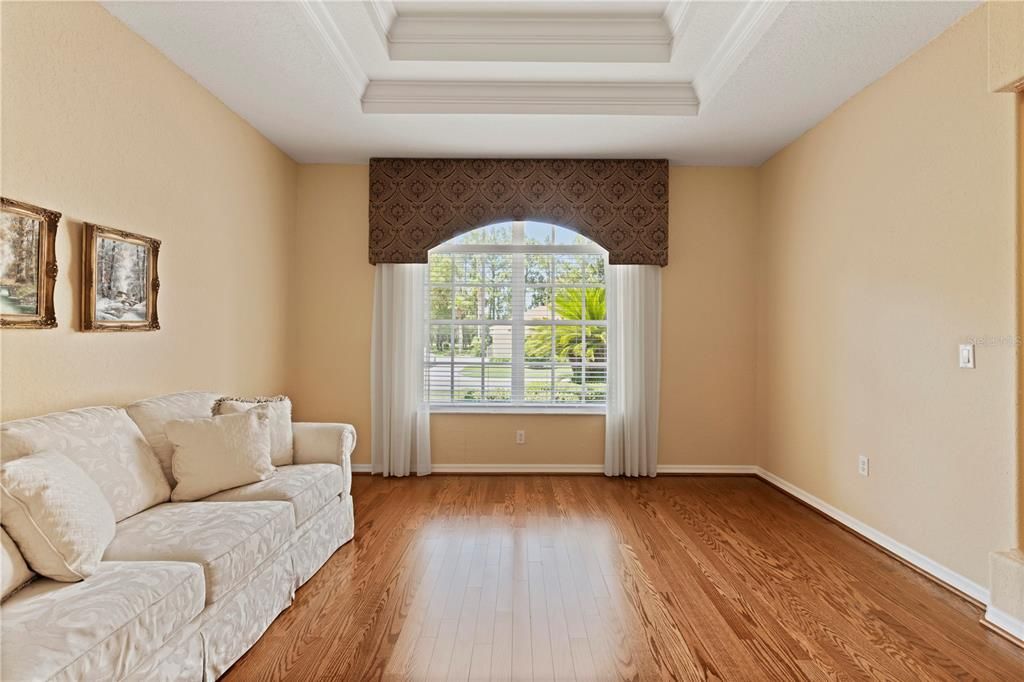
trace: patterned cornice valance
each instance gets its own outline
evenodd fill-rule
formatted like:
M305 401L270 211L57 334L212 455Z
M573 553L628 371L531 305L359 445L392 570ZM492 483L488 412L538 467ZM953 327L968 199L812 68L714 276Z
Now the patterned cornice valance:
M388 159L370 159L369 174L369 259L371 263L425 263L430 249L462 233L489 224L515 220L529 220L551 223L572 229L607 248L611 264L637 264L666 265L668 256L668 165L666 160L485 159Z

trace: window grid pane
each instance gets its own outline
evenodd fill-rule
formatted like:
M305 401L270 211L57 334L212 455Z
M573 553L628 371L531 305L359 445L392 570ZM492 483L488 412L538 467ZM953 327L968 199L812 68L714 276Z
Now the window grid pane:
M471 232L443 245L444 252L431 252L427 288L430 330L426 359L425 384L427 400L433 404L463 404L600 405L605 402L607 370L605 290L605 256L584 252L559 252L568 246L579 249L591 242L571 231L540 223L510 223ZM502 251L487 252L487 244L499 245ZM515 251L524 245L531 250L527 253Z

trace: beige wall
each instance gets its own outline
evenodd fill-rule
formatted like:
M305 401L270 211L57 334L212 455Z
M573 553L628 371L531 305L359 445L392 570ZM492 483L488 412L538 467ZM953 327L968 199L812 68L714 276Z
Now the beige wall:
M757 187L754 169L672 168L670 172L670 265L664 269L662 432L660 460L663 464L752 464L754 328L754 257ZM361 434L355 462L368 464L370 435L369 364L374 269L367 262L367 170L365 166L301 166L298 178L298 215L293 266L296 306L291 324L289 387L300 419L351 419ZM436 464L602 464L604 447L602 415L493 415L441 414L432 416L432 457ZM513 443L516 429L526 430L526 445Z
M756 295L757 177L755 168L730 168L683 167L670 169L670 263L663 272L661 410L659 464L755 464L753 436L756 318L755 313Z
M52 330L8 330L3 332L3 419L8 419L81 405L120 403L160 392L205 387L246 394L284 389L288 233L294 221L294 163L180 70L96 4L2 3L2 194L64 213L57 239L58 278L55 299L59 328ZM79 333L81 221L93 222L161 238L159 311L163 329L155 333Z
M1015 539L1015 258L1015 118L1013 97L990 94L987 83L986 10L975 11L770 160L761 169L757 444L761 466L979 584L987 585L987 552L1013 546ZM993 343L977 347L977 369L957 369L957 346L969 337L990 337ZM871 476L857 476L857 455L871 457Z
M292 397L296 419L315 421L347 421L356 427L359 441L355 457L357 462L369 462L370 406L370 347L373 295L373 268L368 262L368 230L367 221L368 175L366 166L302 165L298 172L297 206L291 266L293 303L289 320L288 393Z
M988 22L989 58L988 70L989 88L993 91L1011 91L1024 85L1024 11L1024 3L1019 0L1004 0L987 3Z

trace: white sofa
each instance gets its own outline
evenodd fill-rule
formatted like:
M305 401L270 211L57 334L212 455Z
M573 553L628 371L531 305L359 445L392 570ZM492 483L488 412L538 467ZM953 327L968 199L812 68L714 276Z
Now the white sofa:
M213 680L222 674L257 641L277 615L290 605L295 593L354 532L350 455L355 445L355 429L345 424L294 423L294 464L280 467L270 479L223 492L198 502L169 503L171 445L164 434L164 425L171 420L210 416L213 403L221 394L190 392L151 398L122 408L92 407L4 423L0 429L0 444L4 461L48 449L60 452L76 463L97 483L113 509L117 522L115 538L106 551L98 571L82 582L63 583L29 574L14 543L3 533L2 565L8 573L19 565L24 576L3 575L4 582L26 580L0 606L0 678L6 682L45 680Z

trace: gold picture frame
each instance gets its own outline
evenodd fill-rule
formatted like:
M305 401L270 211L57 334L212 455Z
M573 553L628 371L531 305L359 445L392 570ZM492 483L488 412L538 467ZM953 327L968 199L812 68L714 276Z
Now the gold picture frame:
M53 297L58 271L55 254L56 233L61 213L0 196L0 305L0 327L7 329L44 329L57 327Z
M89 223L84 223L83 240L82 325L83 331L152 331L160 329L157 302L160 284L157 267L161 241L150 237Z

